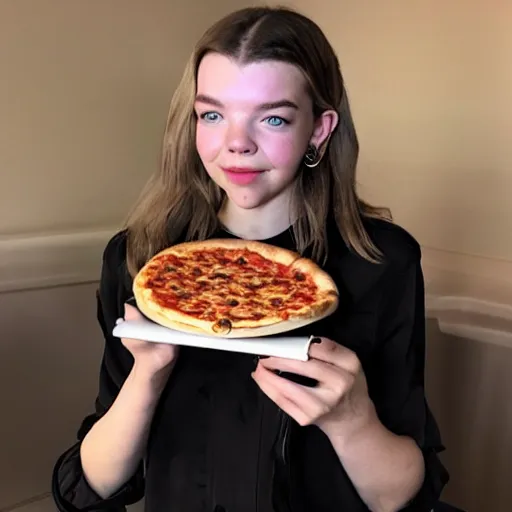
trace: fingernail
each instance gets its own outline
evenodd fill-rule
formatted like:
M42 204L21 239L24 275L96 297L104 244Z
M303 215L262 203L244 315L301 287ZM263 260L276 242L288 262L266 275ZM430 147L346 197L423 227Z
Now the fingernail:
M311 341L311 344L320 344L322 341L323 340L319 337L313 337Z
M265 359L269 357L270 356L262 356L256 355L255 357L254 355L253 362L256 367L257 367L261 359Z

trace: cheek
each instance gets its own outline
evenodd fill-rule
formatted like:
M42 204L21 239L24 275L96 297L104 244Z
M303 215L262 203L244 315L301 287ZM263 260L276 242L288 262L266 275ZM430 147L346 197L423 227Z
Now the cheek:
M296 170L302 159L305 151L295 137L285 137L266 142L264 150L266 155L275 169L283 169Z
M214 161L222 148L222 137L217 130L207 129L201 125L196 128L196 149L202 161L206 163Z

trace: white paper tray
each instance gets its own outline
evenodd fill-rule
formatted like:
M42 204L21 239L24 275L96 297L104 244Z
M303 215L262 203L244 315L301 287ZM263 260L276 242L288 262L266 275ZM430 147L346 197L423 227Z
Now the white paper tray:
M308 361L308 354L311 337L288 337L284 336L261 338L224 338L204 336L180 332L159 325L145 319L124 321L120 319L112 332L115 337L138 339L147 341L213 349L267 356L273 356L304 361Z

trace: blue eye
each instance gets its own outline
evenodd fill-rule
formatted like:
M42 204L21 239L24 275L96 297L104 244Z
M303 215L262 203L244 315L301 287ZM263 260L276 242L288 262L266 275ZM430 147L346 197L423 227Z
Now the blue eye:
M204 120L209 123L215 123L219 121L220 121L221 117L217 112L206 112L202 114L201 113L200 117L203 121Z
M276 116L271 116L266 119L267 124L268 124L273 127L280 127L286 124L290 124L286 120L280 117Z

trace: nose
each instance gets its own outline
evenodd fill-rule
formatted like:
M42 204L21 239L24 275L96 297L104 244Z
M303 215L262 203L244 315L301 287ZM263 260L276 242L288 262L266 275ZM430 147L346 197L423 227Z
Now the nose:
M257 146L246 129L242 126L232 126L228 131L226 137L226 144L227 148L230 153L246 155L253 155L257 150Z

